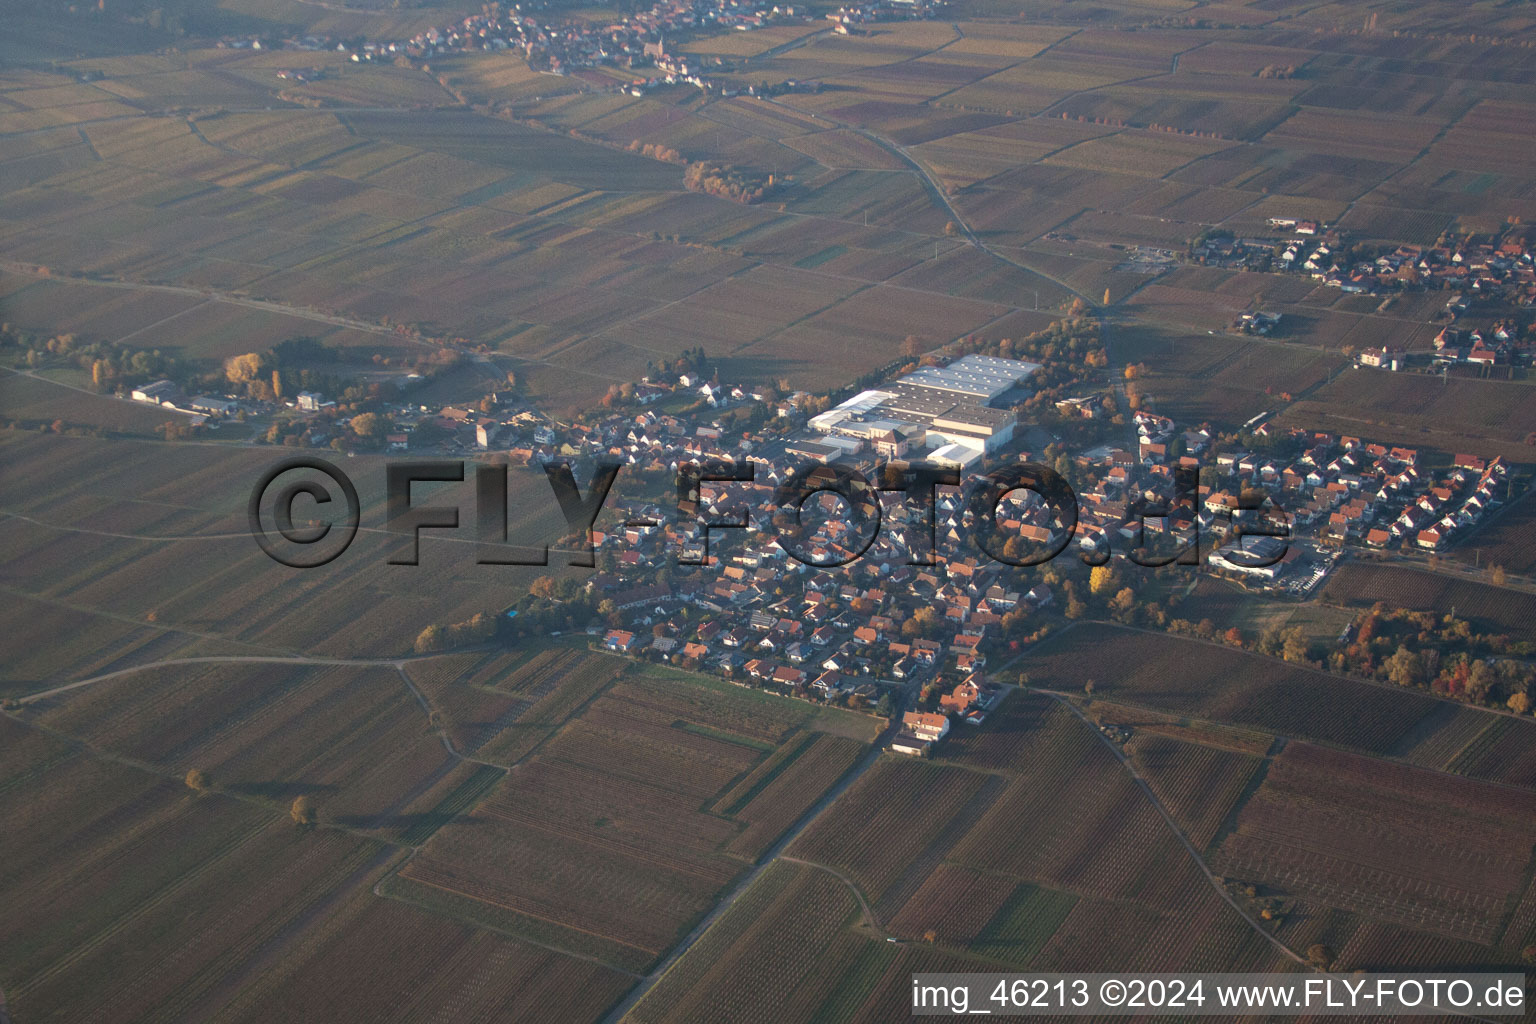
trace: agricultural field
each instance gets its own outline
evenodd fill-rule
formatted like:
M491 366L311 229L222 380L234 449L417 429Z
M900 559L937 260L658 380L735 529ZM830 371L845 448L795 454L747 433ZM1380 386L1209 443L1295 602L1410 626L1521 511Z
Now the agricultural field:
M1386 373L1363 369L1347 372L1293 404L1278 419L1283 423L1307 423L1311 428L1372 436L1386 443L1433 447L1444 452L1476 451L1488 457L1501 456L1517 464L1531 461L1530 448L1524 441L1536 428L1536 406L1525 383L1439 377L1412 373Z
M835 316L809 320L791 307L739 323L686 314L657 318L647 246L667 251L663 264L698 259L693 247L878 285L906 268L889 254L940 237L949 213L934 206L935 182L983 239L1036 273L994 300L1022 309L1024 293L1045 292L1052 307L1079 295L1118 303L1142 282L1114 278L1109 253L1055 253L1041 235L1064 224L1085 243L1138 241L1177 248L1209 225L1246 229L1272 215L1337 217L1353 198L1349 226L1375 240L1424 242L1449 223L1445 184L1465 163L1498 158L1500 183L1475 195L1519 216L1528 200L1514 182L1536 179L1507 136L1525 106L1508 94L1482 96L1476 87L1416 88L1385 109L1398 69L1365 72L1355 61L1388 59L1326 25L1299 33L1222 8L1249 32L1200 27L1128 32L1116 23L1144 8L1105 9L1105 23L1073 26L964 17L956 24L898 23L867 37L837 37L812 24L686 40L685 51L750 62L741 80L817 79L829 88L772 99L701 99L689 88L633 98L595 91L583 79L540 76L512 54L446 56L432 71L358 65L318 52L326 76L312 83L278 83L282 54L207 48L154 58L94 61L92 83L40 71L17 77L5 94L29 147L0 180L11 221L0 255L62 274L108 275L129 288L153 284L201 289L205 304L163 324L164 342L211 360L244 343L212 315L232 296L257 295L315 329L333 315L364 324L412 324L429 336L493 344L552 400L578 403L659 356L700 341L741 376L857 375L889 355L878 320L864 338ZM678 169L624 150L636 141L783 177L779 196L752 209L683 191ZM897 318L918 320L937 302L936 341L961 336L979 322L943 303L975 286L946 275L880 297ZM1196 332L1208 327L1198 308L1224 308L1209 291L1185 297L1142 291L1124 313ZM1509 60L1496 46L1436 46L1413 57L1438 70L1503 68ZM304 24L418 25L427 14L344 13L283 3ZM1293 376L1271 388L1296 394L1318 380L1318 367L1252 367L1247 379ZM752 239L811 220L816 238L786 251L758 250ZM62 293L24 302L27 321L51 326L71 313ZM198 111L186 120L133 117L135 110L174 108L195 96ZM1293 340L1360 346L1300 320ZM565 273L561 252L581 237L586 281ZM1190 410L1224 420L1249 411L1251 403ZM838 367L815 366L805 352L846 352ZM1305 78L1259 75L1273 67L1305 68ZM572 287L584 297L585 315L571 316Z
M300 796L309 796L339 826L388 838L424 837L449 816L438 809L449 797L467 798L472 777L481 790L492 780L445 746L409 692L396 670L386 666L366 669L231 661L149 667L27 704L28 718L43 728L85 742L96 750L178 776L196 768L217 779L220 790L268 803L279 811Z
M1452 556L1462 561L1472 560L1475 565L1489 567L1500 566L1509 573L1529 576L1536 572L1536 545L1532 545L1532 529L1536 514L1536 503L1527 494L1521 496L1501 513L1497 519L1480 531L1470 540L1454 549Z
M397 1020L430 1020L439 999L433 984L469 997L477 1014L503 1014L557 976L584 982L542 995L576 1019L593 1020L629 986L628 976L371 895L370 888L409 851L322 823L305 829L236 790L195 793L178 779L98 753L9 717L0 720L6 769L0 804L14 826L5 833L3 885L8 911L0 930L7 1007L27 1019L52 1014L74 1020L111 1020L160 1014L200 1020L334 1019L338 1005L354 1013L361 999L378 999ZM334 974L337 956L353 966L342 982Z
M569 694L560 701L573 715L520 757L474 808L441 828L383 888L392 896L638 972L662 954L741 872L793 825L863 755L864 743L821 728L834 724L810 705L732 688L704 685L682 673L623 672L627 661L554 646L505 671L472 665L463 675L492 683L471 684L496 693L518 679L550 679L573 654L580 664L566 671L593 681L594 695ZM604 664L621 668L617 675L600 673ZM480 749L497 754L495 742Z
M837 868L851 877L878 910L899 907L928 871L933 868L975 819L996 798L1001 780L988 776L886 758L856 783L833 814L819 820L789 848L789 855Z
M1321 595L1324 600L1351 608L1368 608L1380 601L1390 607L1434 611L1450 614L1453 608L1458 619L1467 619L1478 631L1519 635L1526 634L1536 619L1536 595L1410 567L1349 561L1331 576Z
M416 947L409 937L464 950L452 972L393 969L391 981L425 1008L480 954L503 968L490 988L463 976L486 1008L526 993L563 958L549 946L580 953L591 983L546 993L580 1019L597 1014L630 986L632 975L790 826L863 755L858 716L691 679L686 673L626 671L629 662L557 644L516 654L453 654L364 667L308 665L249 655L147 665L32 700L5 719L8 782L0 801L25 800L12 819L58 815L96 825L100 832L77 842L85 873L99 856L149 857L168 874L207 860L206 843L237 844L215 861L222 872L250 873L244 855L309 886L301 895L267 887L268 901L304 898L321 908L290 927L287 917L251 918L253 965L222 981L214 970L223 947L210 944L185 966L205 972L177 991L187 1006L247 1020L304 1002L301 1019L320 1019L342 994L317 990L328 967L288 952L289 941L382 965ZM34 934L27 955L2 981L15 1007L60 1005L82 953L53 967ZM471 759L458 744L488 736L475 750L497 750L501 720L514 727L526 718L544 731L539 749L514 752L505 766ZM159 907L156 885L180 892L171 875L144 890L112 889L99 927L136 920L131 900ZM7 854L7 886L52 860L36 847ZM283 819L290 802L302 796L320 818L313 837ZM180 780L195 768L208 792L201 797ZM68 887L68 866L49 868L51 883ZM298 914L302 903L277 903L269 913ZM81 1006L99 1005L96 989L84 988ZM138 988L169 983L150 971ZM181 859L155 858L174 843ZM227 915L209 918L209 927L231 925ZM104 771L121 794L103 791ZM324 849L340 860L316 861ZM490 842L495 856L474 852Z
M1342 678L1221 645L1105 625L1076 626L1038 646L1030 671L1033 682L1043 688L1077 692L1089 678L1095 681L1097 696L1119 703L1240 726L1285 736L1333 743L1369 753L1386 754L1445 702L1421 693L1403 692Z
M1222 902L1171 829L1087 724L1047 695L1015 693L983 726L952 741L935 763L883 758L828 809L738 900L631 1011L630 1020L675 1019L713 992L771 991L775 1012L787 1020L887 1019L906 973L916 970L1089 969L1109 963L1135 963L1138 969L1257 969L1276 965L1274 948ZM1154 770L1176 793L1192 794L1217 770L1210 762L1169 757ZM794 957L752 957L749 951L793 930L805 936ZM1248 784L1240 777L1214 815L1222 819ZM1216 758L1249 756L1251 770L1260 758L1211 749ZM1149 736L1150 741L1181 748L1193 745ZM1005 747L1020 756L999 761L995 754Z
M1160 736L1155 733L1134 735L1126 748L1158 796L1169 809L1194 844L1203 850L1216 835L1228 814L1261 765L1261 756Z
M1225 839L1214 862L1224 874L1273 886L1307 900L1370 915L1374 919L1488 946L1497 940L1510 904L1524 890L1536 834L1530 823L1536 820L1534 797L1471 781L1293 742L1272 762L1261 786L1239 814L1234 832ZM1373 824L1368 834L1347 826L1360 816ZM1460 869L1469 860L1480 865L1475 873Z
M2 581L12 592L61 609L97 615L117 629L130 624L189 637L239 644L250 653L379 657L410 652L416 636L429 624L458 623L505 606L506 586L519 579L524 589L539 571L528 568L475 565L473 548L446 534L423 533L419 566L389 566L395 543L384 530L384 459L363 457L346 462L362 498L362 527L353 546L327 569L305 575L272 562L252 543L244 512L250 489L279 456L276 451L215 445L179 445L11 432L3 440L7 474L17 487L0 525L7 567ZM523 503L511 506L509 530L531 542L558 542L564 525L547 484L529 471L527 475ZM473 483L437 487L432 501L461 505L467 522L473 518ZM557 572L562 560L557 551L550 559Z

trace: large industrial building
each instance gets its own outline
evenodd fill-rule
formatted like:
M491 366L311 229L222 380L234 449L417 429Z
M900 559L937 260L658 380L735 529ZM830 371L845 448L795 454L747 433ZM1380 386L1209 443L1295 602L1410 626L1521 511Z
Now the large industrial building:
M899 383L933 389L954 395L958 399L965 398L981 405L992 405L1039 368L1039 364L1003 358L969 354L944 367L923 367L901 378Z
M936 449L934 455L965 468L1012 440L1016 423L1014 413L1000 405L1022 401L1027 394L1019 388L1040 366L1036 363L970 354L945 367L923 367L875 390L864 391L811 420L809 426L823 436L864 442L887 459L915 453L926 447Z

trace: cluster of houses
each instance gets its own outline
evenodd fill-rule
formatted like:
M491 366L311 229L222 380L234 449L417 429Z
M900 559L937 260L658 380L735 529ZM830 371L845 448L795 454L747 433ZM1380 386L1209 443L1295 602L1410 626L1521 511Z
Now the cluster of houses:
M1213 440L1207 429L1183 430L1170 418L1141 410L1133 418L1138 440L1134 449L1111 444L1090 450L1076 459L1077 465L1089 474L1093 484L1078 488L1078 544L1085 552L1123 552L1150 536L1184 536L1197 527L1206 532L1223 528L1213 515L1177 503L1175 472L1180 467L1200 468ZM1142 520L1132 512L1138 502L1167 508L1170 515Z
M847 4L825 14L825 18L833 23L839 35L860 34L864 25L873 22L928 17L943 5L943 0L867 0L863 3Z
M986 664L989 641L997 640L1006 616L1018 621L1053 603L1051 588L1039 584L1022 593L999 564L966 549L933 551L933 565L908 565L897 553L902 546L926 547L907 525L881 530L880 552L835 568L813 568L791 559L770 533L712 530L709 564L689 565L704 559L695 524L659 522L660 509L622 500L616 511L626 522L647 522L593 535L605 568L590 581L598 600L609 602L623 624L607 633L603 644L621 653L673 656L724 676L832 699L878 681L903 685L967 677ZM701 486L698 517L717 522L739 515L745 498L761 509L771 504L771 485L732 483L728 491ZM681 634L668 613L682 603L702 612L703 623ZM662 565L675 567L666 585L655 581ZM812 548L837 542L812 536ZM960 518L940 510L940 523Z
M1437 363L1462 363L1488 367L1510 363L1521 357L1528 357L1533 338L1527 333L1523 337L1518 324L1505 318L1494 322L1487 330L1449 326L1438 333L1433 341L1434 353L1433 360Z
M1536 258L1522 229L1482 241L1468 239L1457 245L1425 246L1405 244L1362 260L1354 260L1343 232L1320 222L1288 217L1272 217L1267 224L1286 233L1280 237L1236 237L1220 231L1204 236L1191 250L1191 259L1198 264L1227 268L1305 274L1317 282L1350 293L1382 294L1408 289L1433 289L1454 292L1446 307L1452 316L1466 309L1470 299L1501 300L1522 308L1536 305Z
M1450 469L1437 474L1423 470L1417 450L1293 428L1288 435L1298 453L1292 457L1232 450L1211 453L1212 439L1206 429L1182 430L1169 418L1139 411L1137 450L1107 445L1077 458L1095 482L1078 490L1078 542L1085 551L1121 551L1160 534L1183 538L1197 530L1202 538L1221 538L1236 523L1265 515L1264 511L1239 509L1242 492L1257 490L1268 496L1268 505L1281 513L1290 538L1310 538L1324 546L1354 546L1439 551L1459 533L1477 526L1505 495L1508 468L1499 459L1485 460L1473 455L1457 454ZM1273 582L1292 569L1304 550L1290 543L1247 540L1242 546L1248 557L1232 558L1232 549L1217 549L1208 560L1211 567ZM1196 508L1175 501L1175 469L1213 467L1219 484L1202 488ZM1168 510L1167 516L1141 519L1130 514L1137 501ZM1255 434L1269 437L1270 427L1261 424ZM1266 542L1278 559L1264 558Z
M1242 313L1234 326L1239 332L1261 336L1267 336L1273 333L1279 326L1282 320L1282 314L1273 312L1260 311Z
M660 41L670 34L726 29L749 30L773 24L808 20L804 10L793 5L752 2L748 0L663 0L607 23L551 19L535 15L544 4L485 5L481 11L439 27L430 28L404 40L359 42L314 35L284 39L277 46L302 50L333 50L347 54L354 63L389 61L399 57L427 60L440 55L472 51L510 51L520 53L533 65L560 74L603 65L629 67L659 66ZM275 44L250 37L224 39L221 46L258 49ZM901 9L910 5L892 0Z
M1275 255L1276 239L1269 237L1236 237L1225 234L1220 234L1205 238L1194 246L1190 255L1192 261L1198 264L1228 269L1263 271L1271 270Z
M1273 269L1304 273L1323 284L1349 292L1379 294L1405 289L1434 289L1456 292L1446 305L1452 315L1467 308L1468 299L1499 300L1524 308L1536 304L1536 258L1521 235L1509 235L1502 239L1479 242L1468 241L1458 246L1434 246L1400 245L1371 259L1350 263L1342 236L1336 230L1314 238L1296 237L1278 247Z
M1449 469L1437 474L1424 470L1415 449L1371 443L1358 438L1297 430L1291 432L1302 448L1294 459L1276 459L1233 451L1217 456L1217 466L1228 473L1229 487L1206 496L1207 508L1234 507L1238 489L1257 486L1277 495L1297 533L1309 533L1331 545L1355 544L1375 548L1399 547L1433 552L1444 547L1456 534L1476 526L1502 499L1508 472L1502 461L1458 453Z
M1436 335L1428 361L1435 366L1465 366L1485 369L1529 360L1535 338L1528 333L1522 334L1518 324L1506 319L1499 319L1486 329L1447 326ZM1388 344L1366 349L1355 355L1357 365L1398 370L1417 360L1422 362L1424 355L1410 353L1400 346Z

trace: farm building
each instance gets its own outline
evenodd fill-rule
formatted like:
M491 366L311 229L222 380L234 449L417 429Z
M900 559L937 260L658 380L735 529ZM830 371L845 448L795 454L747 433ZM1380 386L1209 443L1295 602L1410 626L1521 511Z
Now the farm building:
M160 380L134 389L131 393L132 400L156 404L177 404L182 398L181 390L175 383L169 380Z
M942 714L919 712L906 712L903 716L901 729L892 745L892 751L918 756L925 756L934 744L943 739L948 733L950 726L948 717Z
M217 416L226 416L231 415L238 411L238 405L236 401L205 396L198 396L191 399L189 405L192 410L199 412Z

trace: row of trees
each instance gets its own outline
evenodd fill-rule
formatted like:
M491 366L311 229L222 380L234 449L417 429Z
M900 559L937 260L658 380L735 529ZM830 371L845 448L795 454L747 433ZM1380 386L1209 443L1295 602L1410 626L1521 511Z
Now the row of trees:
M469 619L456 623L427 625L418 635L413 646L417 653L430 653L488 641L495 636L497 627L496 618L481 611Z
M85 342L70 332L45 337L18 329L9 323L0 325L0 351L11 357L14 364L36 369L51 366L75 366L90 373L93 388L102 393L164 377L177 377L187 372L184 364L175 356L157 349L142 349L123 344L100 341Z
M685 158L675 149L658 144L644 143L637 139L631 141L628 147L629 151L638 153L649 158L669 163L680 164L685 163Z
M317 820L317 814L312 801L308 796L300 795L293 800L289 809L290 818L297 826L313 826ZM186 773L184 780L186 786L200 796L210 791L211 783L206 773L200 769L193 768Z

